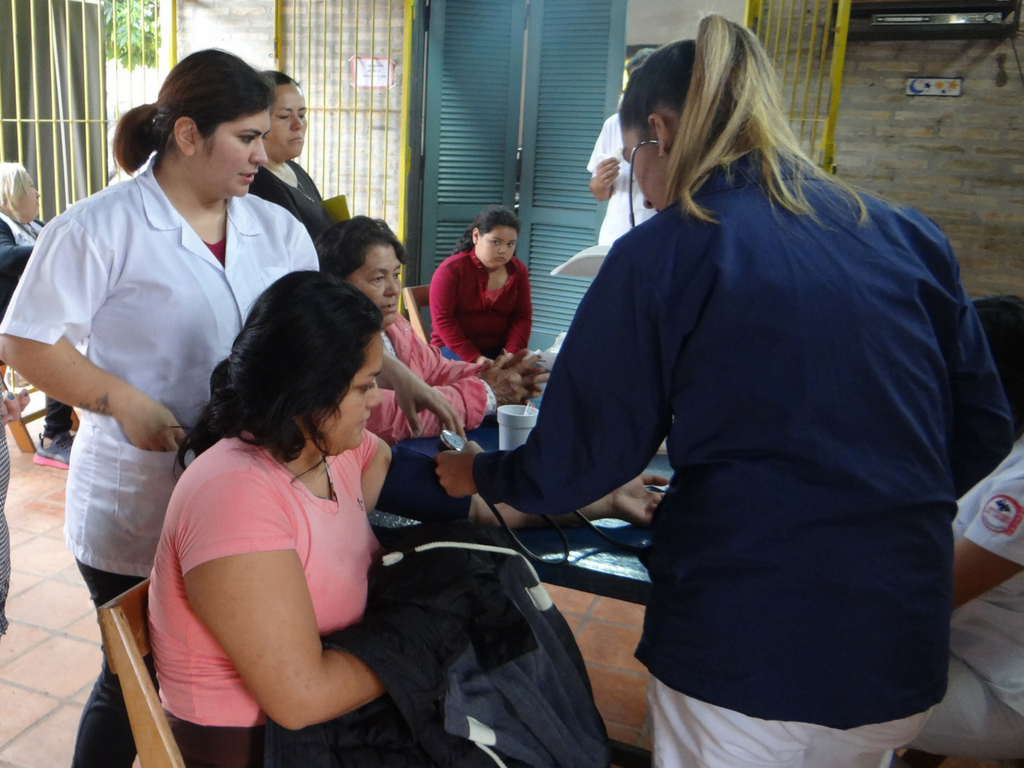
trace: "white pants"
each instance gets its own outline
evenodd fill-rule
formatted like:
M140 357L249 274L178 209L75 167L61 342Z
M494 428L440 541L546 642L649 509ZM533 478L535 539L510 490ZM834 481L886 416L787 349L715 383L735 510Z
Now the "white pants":
M657 768L882 768L888 767L894 749L905 745L920 731L928 716L927 712L900 720L843 730L799 722L769 721L747 716L732 710L708 704L678 692L652 678L647 690L648 711L653 723L653 766Z
M911 743L910 747L934 754L958 756L984 760L1024 759L1024 716L996 698L985 680L958 658L950 657L948 693L933 710L931 717L922 731Z

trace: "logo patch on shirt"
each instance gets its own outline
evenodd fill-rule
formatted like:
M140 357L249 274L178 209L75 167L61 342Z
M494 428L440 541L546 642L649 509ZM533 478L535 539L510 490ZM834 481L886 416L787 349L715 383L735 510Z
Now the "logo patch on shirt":
M994 495L984 506L981 513L983 522L986 527L995 532L1013 536L1024 517L1024 510L1016 500L1006 495Z

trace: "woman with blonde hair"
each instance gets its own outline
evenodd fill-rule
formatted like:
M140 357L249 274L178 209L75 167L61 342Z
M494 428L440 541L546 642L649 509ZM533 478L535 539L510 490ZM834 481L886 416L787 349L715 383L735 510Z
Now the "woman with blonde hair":
M0 319L4 314L44 225L39 216L39 193L26 169L18 163L0 163ZM46 396L46 414L36 453L33 459L36 464L67 470L73 439L71 432L73 424L71 406Z
M630 79L620 111L625 150L644 196L660 213L617 240L576 314L549 383L539 420L526 445L510 453L439 455L439 476L452 495L474 492L531 513L582 503L636 473L665 438L675 477L654 517L648 567L653 585L637 656L654 675L647 695L654 728L655 766L877 766L917 732L945 689L951 597L952 521L958 497L994 468L1013 445L1011 415L975 313L960 283L958 265L942 232L922 215L854 191L817 168L801 149L784 117L770 61L752 32L719 16L703 19L697 40L676 42L651 55Z
M18 163L0 163L0 313L5 312L11 297L44 224L39 220L39 194L26 169Z
M0 163L0 315L4 312L41 228L41 224L35 220L38 215L38 195L26 170L18 163ZM11 571L9 537L4 511L4 506L8 485L10 465L5 435L0 434L0 483L0 637L5 633L8 625L4 612ZM27 393L9 401L0 383L0 427L18 419L22 410L28 403Z

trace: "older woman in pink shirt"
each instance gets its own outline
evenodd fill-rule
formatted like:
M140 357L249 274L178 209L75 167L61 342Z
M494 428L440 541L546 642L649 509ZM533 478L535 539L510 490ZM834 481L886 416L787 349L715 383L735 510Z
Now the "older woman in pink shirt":
M402 267L405 261L405 249L384 221L359 216L337 224L322 234L316 242L321 271L343 278L358 288L378 305L383 315L383 341L386 349L453 406L469 430L479 426L486 415L493 414L500 405L522 403L537 394L549 375L533 365L534 360L526 349L478 364L446 359L439 350L416 337L411 325L398 311ZM393 392L383 391L381 404L373 412L367 429L391 444L415 435ZM438 435L440 428L436 419L430 412L421 415L422 435Z

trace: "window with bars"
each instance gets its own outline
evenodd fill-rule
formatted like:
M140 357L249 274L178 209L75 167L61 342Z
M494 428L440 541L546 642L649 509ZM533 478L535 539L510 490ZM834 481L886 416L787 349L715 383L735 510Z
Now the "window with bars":
M165 0L0 0L0 161L21 163L26 167L41 193L41 215L48 220L73 203L103 188L113 176L114 168L109 147L115 125L123 110L154 99L174 57L174 26Z
M282 70L301 84L308 110L308 126L304 151L298 161L316 181L324 199L344 193L351 215L363 214L386 220L392 228L398 230L400 187L404 180L399 161L402 129L403 69L403 37L405 29L405 3L401 0L343 0L327 3L310 0L278 0L280 63Z
M850 0L748 0L746 22L757 34L774 63L791 123L808 156L827 170L834 170L834 136L839 104L850 12Z

